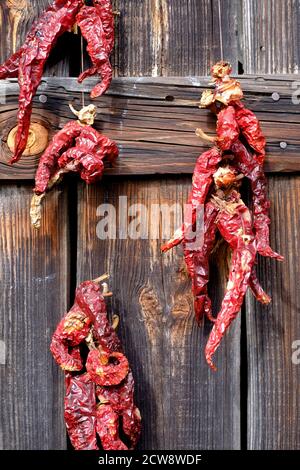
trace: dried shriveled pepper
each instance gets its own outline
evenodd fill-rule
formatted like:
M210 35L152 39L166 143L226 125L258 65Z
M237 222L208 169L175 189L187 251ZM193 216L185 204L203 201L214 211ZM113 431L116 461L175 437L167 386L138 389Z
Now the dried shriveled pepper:
M69 172L75 172L79 173L81 178L88 184L94 183L102 177L104 170L104 161L112 164L118 156L118 149L116 144L107 137L101 134L91 126L94 122L96 113L96 109L93 104L83 108L78 112L71 106L72 110L78 117L78 121L74 121L67 123L65 127L55 135L52 141L40 159L36 174L35 183L34 196L31 203L31 209L30 213L33 227L39 229L41 220L41 204L47 192L52 189L54 185L61 181L63 175Z
M19 78L20 90L18 120L18 128L16 136L14 155L10 163L17 162L26 148L29 132L32 109L32 101L41 80L45 64L59 36L72 28L77 21L88 44L87 48L93 64L91 68L81 74L78 81L82 82L87 77L98 73L102 78L102 82L94 87L91 93L92 98L100 96L108 89L112 79L112 69L109 58L114 44L114 20L111 2L107 0L94 0L95 7L84 6L84 0L55 0L42 14L38 20L32 27L26 38L24 45L5 62L0 68L0 79Z
M18 120L18 128L16 136L14 156L11 160L11 164L17 162L25 149L28 139L32 109L32 101L41 80L45 64L56 41L63 33L71 28L75 21L77 13L83 4L83 0L70 0L66 1L56 1L45 11L44 11L39 19L33 26L20 50L15 54L3 65L5 72L1 74L1 78L6 78L16 76L16 66L18 63L18 73L20 89Z
M73 446L77 450L98 450L96 429L97 419L96 414L97 414L95 390L95 385L90 379L88 373L71 377L68 378L68 383L65 400L65 410L64 415L67 429L70 440Z
M115 325L111 325L108 320L104 297L110 294L98 284L108 277L103 276L97 280L84 282L76 289L75 303L71 310L65 316L59 325L53 337L51 351L55 359L66 373L66 382L67 390L65 402L65 418L70 439L75 449L80 450L87 450L98 449L96 435L100 437L102 448L106 450L128 450L127 445L120 439L119 432L121 428L128 439L131 449L135 447L141 431L141 417L138 409L134 403L134 380L127 359L121 350L121 345L115 330ZM85 343L90 350L87 355L83 350ZM87 357L85 364L83 357ZM75 361L76 368L72 367Z
M241 306L247 287L250 287L257 300L266 305L272 301L260 285L255 272L255 261L257 253L283 261L282 256L274 252L269 245L269 209L270 205L267 195L266 180L262 165L265 153L265 140L256 116L239 102L243 95L239 82L230 78L231 68L229 64L222 62L213 67L212 72L216 90L203 92L200 106L209 108L217 114L217 138L207 136L200 128L195 132L199 137L216 145L198 159L193 176L193 188L189 200L193 217L175 233L173 238L161 248L164 252L182 242L187 267L192 280L193 291L195 299L195 312L198 322L204 314L215 323L206 348L206 359L210 366L214 368L212 357L230 324L237 314ZM232 249L232 265L226 292L218 318L212 318L211 303L207 293L207 286L209 278L209 257L214 245L217 229ZM247 177L251 183L253 207L253 221L250 212L241 199L238 189L242 177ZM197 208L204 206L204 218L203 227L197 227ZM194 243L203 230L202 243ZM214 161L209 158L215 154L218 158Z
M93 0L94 5L97 10L97 12L101 19L103 28L106 36L107 52L109 55L112 51L114 46L115 35L114 24L114 14L111 0Z

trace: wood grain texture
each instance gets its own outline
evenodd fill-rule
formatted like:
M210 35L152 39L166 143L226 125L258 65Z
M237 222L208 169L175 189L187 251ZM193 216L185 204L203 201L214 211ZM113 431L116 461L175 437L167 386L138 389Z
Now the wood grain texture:
M107 171L108 175L114 175L192 173L197 156L208 147L195 136L195 128L201 127L210 134L215 134L215 117L208 110L200 110L197 105L201 93L208 85L209 81L208 77L192 78L158 78L121 78L115 79L110 90L105 97L95 101L99 111L95 127L117 141L120 149L120 158L115 167ZM267 150L268 154L265 167L267 172L294 172L300 170L300 115L296 105L292 104L294 77L248 77L241 80L245 93L245 101L249 108L254 110L260 120L268 143ZM69 104L73 99L79 107L81 89L88 91L95 80L88 80L83 88L72 78L45 78L36 96L32 122L38 122L48 129L50 137L74 117L70 111ZM8 164L11 154L6 143L9 132L16 124L15 119L18 104L17 100L18 88L15 80L0 82L0 95L5 102L0 111L0 131L2 139L0 150L0 179L33 179L39 156L25 157L13 166ZM275 102L271 96L276 92L279 96L279 100ZM285 149L281 148L282 142L287 145Z
M238 449L240 445L239 376L240 352L238 319L215 357L219 373L214 373L208 368L204 358L204 349L211 326L205 323L198 327L194 319L192 298L190 282L182 271L184 263L181 248L163 255L160 251L162 236L162 220L159 214L151 217L151 208L156 204L172 206L174 202L185 203L190 186L190 178L170 177L166 179L112 179L91 187L80 184L78 214L78 256L77 283L95 277L104 272L110 272L109 286L113 293L111 309L121 317L120 335L126 352L132 365L136 381L136 397L143 416L143 432L140 449ZM130 239L117 227L117 239L99 240L100 204L111 204L115 207L117 216L130 222L126 209L120 203L119 196L127 196L128 208L133 204L142 204L148 212L142 212L153 239L146 239L148 231L142 232L144 239ZM211 293L217 309L222 293L220 286L225 282L220 273L220 277L213 273L214 284ZM156 233L159 239L154 239Z
M239 26L240 52L240 59L245 73L263 73L267 74L284 73L299 73L300 55L300 0L242 0L240 3L241 6Z
M237 26L238 0L221 0L221 16L218 7L218 0L114 0L114 8L120 11L120 17L116 19L116 43L114 59L116 76L172 76L205 75L212 64L221 58L219 18L221 17L224 56L232 62L233 66L237 72L237 51L238 47Z
M299 245L300 241L298 228L300 223L299 201L300 195L300 180L299 176L288 177L283 175L269 178L269 191L272 204L271 212L272 226L272 244L275 249L285 256L285 263L277 263L268 259L260 261L259 265L258 274L268 292L272 297L272 302L268 308L262 307L251 298L247 299L247 337L248 361L248 448L276 450L289 449L300 449L300 431L299 427L300 413L300 365L292 361L292 354L296 352L294 342L300 341L300 322L299 309L300 301L299 278Z
M5 359L0 366L0 382L1 418L0 449L64 449L66 445L65 426L63 420L63 400L57 397L63 397L63 375L56 365L49 350L51 335L67 306L69 289L69 281L66 208L66 194L56 190L49 196L45 208L42 229L35 233L30 225L29 210L32 189L26 185L0 185L0 273L1 295L0 318L0 339L5 343Z

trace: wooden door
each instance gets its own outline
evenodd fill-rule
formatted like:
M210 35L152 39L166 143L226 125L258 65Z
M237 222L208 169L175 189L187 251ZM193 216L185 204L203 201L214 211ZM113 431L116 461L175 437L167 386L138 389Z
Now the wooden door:
M8 166L7 133L15 125L18 102L18 87L14 81L0 83L0 131L1 137L0 180L0 233L1 325L0 330L1 418L0 449L67 449L67 441L63 417L64 378L49 353L50 338L58 321L72 302L76 284L108 271L111 275L110 286L114 294L109 308L121 316L120 334L136 378L136 398L143 416L143 431L139 447L144 450L167 449L300 449L299 404L300 366L294 358L300 336L299 295L299 227L300 109L296 97L300 57L300 0L114 0L114 7L121 12L116 19L116 45L113 58L115 77L112 89L96 103L101 110L96 127L118 141L121 152L120 162L99 184L88 187L74 178L67 179L47 197L41 230L37 234L31 229L28 212L37 157L26 157L14 168ZM199 327L194 320L190 282L182 270L183 262L180 248L164 256L160 252L161 240L131 239L100 240L97 236L97 225L100 219L98 208L103 202L112 203L120 214L120 196L127 196L128 204L141 203L150 208L152 204L185 203L190 187L194 162L203 147L193 134L197 125L213 131L214 121L207 111L198 109L196 104L202 89L207 85L209 68L220 56L221 46L242 81L247 102L260 118L268 140L267 164L272 224L272 246L287 258L284 264L259 259L258 274L274 302L267 308L261 308L248 294L241 313L217 353L217 374L209 370L202 355L211 326L207 323ZM80 87L73 78L80 71L80 38L69 33L64 36L49 61L43 82L34 101L33 119L44 124L51 135L72 117L67 108L70 100L80 103L82 88L88 100L89 83ZM0 61L4 60L22 43L32 22L51 1L45 0L0 0ZM211 292L216 310L221 300L226 277L224 262L220 256L212 265ZM149 225L158 223L149 216Z

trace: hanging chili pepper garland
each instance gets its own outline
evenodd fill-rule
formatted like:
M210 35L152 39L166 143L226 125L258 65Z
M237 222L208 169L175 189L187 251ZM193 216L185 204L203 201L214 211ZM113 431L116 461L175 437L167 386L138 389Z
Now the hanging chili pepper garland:
M40 226L41 220L41 204L47 192L51 190L55 184L61 181L64 174L71 172L75 172L79 173L82 180L89 184L93 183L101 179L104 171L104 161L112 165L117 158L119 153L117 144L104 135L100 133L92 127L96 114L96 107L93 105L86 106L78 112L70 105L72 112L78 117L78 121L72 121L66 124L63 129L56 134L48 147L40 159L36 175L35 182L34 195L32 199L30 212L32 224L37 230Z
M65 372L66 380L65 419L68 432L71 442L76 450L98 450L97 438L98 434L103 450L126 450L135 448L141 432L141 415L134 402L134 382L127 358L123 353L119 339L115 332L118 322L118 317L114 317L113 326L108 321L105 301L105 297L110 296L106 284L99 284L109 277L105 275L93 281L85 281L76 289L75 303L59 324L52 338L51 349L54 358L58 364ZM81 353L85 344L88 348L88 354L85 364ZM127 446L119 436L120 430L126 437Z
M94 7L88 7L84 5L84 0L55 0L41 15L28 34L23 46L0 67L0 79L19 78L20 92L19 100L18 127L15 142L15 148L11 163L17 162L21 157L26 147L29 133L33 101L34 96L41 81L45 64L58 38L65 32L71 30L76 21L88 43L87 50L94 66L81 74L78 80L82 82L86 77L99 74L102 80L91 92L91 97L95 98L100 96L108 89L112 79L112 70L109 59L114 43L114 15L110 0L94 0Z
M212 67L212 75L215 88L204 92L199 106L212 110L217 116L217 134L215 138L207 136L200 128L195 133L201 138L214 144L213 148L204 153L198 158L194 172L192 190L189 200L192 208L192 220L176 231L173 238L161 248L164 252L177 245L182 244L187 268L192 280L192 286L195 299L195 315L199 322L205 314L214 324L205 351L206 361L215 370L212 358L229 326L240 310L248 285L257 299L264 304L270 303L271 299L263 290L256 276L255 263L256 253L282 261L283 257L272 250L269 243L269 211L270 203L267 196L267 186L263 168L266 142L261 130L257 117L241 103L243 93L239 82L230 77L231 65L222 61ZM219 314L214 319L211 309L211 300L208 295L207 287L209 280L209 257L214 246L217 230L232 249L232 263L226 292ZM239 191L240 182L244 176L251 181L253 209L253 216L241 199ZM195 235L202 227L197 227L197 208L204 206L204 232L203 241L201 247L193 245Z

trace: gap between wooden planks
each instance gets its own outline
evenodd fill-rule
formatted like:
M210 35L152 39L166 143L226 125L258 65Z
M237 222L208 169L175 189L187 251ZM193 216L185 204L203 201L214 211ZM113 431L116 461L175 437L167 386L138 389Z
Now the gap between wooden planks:
M107 169L107 175L187 174L193 172L197 156L208 147L195 136L195 129L199 127L211 134L215 134L215 117L207 110L199 109L197 105L202 91L209 87L210 77L165 78L141 77L137 78L118 78L114 80L108 94L93 102L97 105L99 112L95 126L100 131L117 141L120 151L120 158L115 167ZM239 76L245 95L245 104L258 115L267 139L267 157L265 167L266 172L300 172L300 104L296 104L300 96L295 75L257 76ZM34 102L32 121L43 124L48 130L50 138L70 120L74 118L67 105L71 102L80 108L82 90L86 92L85 102L89 103L88 94L97 79L86 80L84 85L79 85L75 78L43 78ZM24 156L18 164L11 166L8 162L11 155L6 143L9 131L16 125L19 87L16 80L0 81L0 134L1 138L0 157L0 180L33 179L39 156Z

